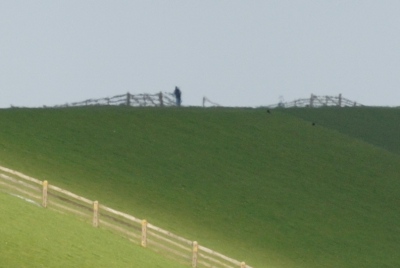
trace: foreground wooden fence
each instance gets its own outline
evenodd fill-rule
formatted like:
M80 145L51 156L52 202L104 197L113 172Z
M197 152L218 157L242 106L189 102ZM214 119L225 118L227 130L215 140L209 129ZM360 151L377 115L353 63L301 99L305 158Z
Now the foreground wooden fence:
M20 197L50 209L67 214L73 213L80 218L96 227L109 230L117 234L125 237L131 241L150 249L189 266L194 267L235 268L253 268L243 263L198 244L198 242L188 240L170 232L153 225L144 220L139 219L125 213L117 211L98 202L90 200L50 184L46 181L41 181L16 171L0 166L0 189L6 192L18 195Z

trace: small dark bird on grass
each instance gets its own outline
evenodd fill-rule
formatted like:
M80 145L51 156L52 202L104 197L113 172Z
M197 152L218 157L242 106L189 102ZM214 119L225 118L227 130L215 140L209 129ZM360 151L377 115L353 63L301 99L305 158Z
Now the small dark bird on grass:
M312 122L312 126L315 126L315 124L316 123Z
M268 108L267 113L270 113L270 110Z

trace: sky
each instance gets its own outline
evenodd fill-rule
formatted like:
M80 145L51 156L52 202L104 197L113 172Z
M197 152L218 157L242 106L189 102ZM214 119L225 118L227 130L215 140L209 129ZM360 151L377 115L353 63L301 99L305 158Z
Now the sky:
M177 85L182 90L182 105L201 106L203 96L223 106L239 106L254 107L275 104L283 97L286 102L301 98L309 98L311 94L334 96L341 94L346 98L365 105L382 106L400 106L400 1L380 0L333 0L290 0L248 0L154 1L85 0L51 1L5 0L0 2L0 108L7 108L11 106L28 107L52 106L95 98L111 97L129 92L133 94L145 93L172 92Z

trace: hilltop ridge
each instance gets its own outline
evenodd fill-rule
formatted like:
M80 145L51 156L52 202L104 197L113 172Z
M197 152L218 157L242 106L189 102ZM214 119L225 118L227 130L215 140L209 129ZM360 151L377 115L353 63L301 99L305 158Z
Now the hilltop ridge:
M57 109L9 109L0 111L0 164L52 182L57 185L150 221L180 235L201 243L234 258L244 260L253 267L371 267L382 266L393 267L400 261L398 256L400 233L397 223L400 219L398 195L399 191L400 156L384 147L396 141L390 135L385 139L375 139L375 143L368 141L368 133L373 137L380 136L367 131L362 132L363 125L359 126L357 134L351 135L322 121L338 111L334 109L306 110L307 114L288 109L274 110L269 114L263 109L214 108L210 109L193 108L78 107ZM349 112L369 114L369 110L349 110Z

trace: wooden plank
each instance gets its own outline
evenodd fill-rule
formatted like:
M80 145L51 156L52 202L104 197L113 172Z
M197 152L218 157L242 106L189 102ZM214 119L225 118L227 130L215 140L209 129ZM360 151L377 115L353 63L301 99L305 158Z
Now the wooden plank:
M230 262L238 266L240 266L241 262L238 261L221 254L212 250L207 248L200 245L199 246L199 250L203 251L210 254L218 257L225 260Z
M207 267L213 268L214 267L216 266L213 266L210 264L200 260L198 260L198 263Z
M48 185L48 188L61 193L68 196L76 199L91 205L93 204L93 201L83 197L77 195L65 190L60 188L53 185Z
M89 218L90 218L90 215L86 214L82 212L68 207L57 203L52 202L48 202L49 205L50 203L50 207L53 205L60 208L68 211L79 215L82 216Z
M151 246L149 249L160 254L169 259L174 260L184 265L190 265L190 260L186 259L187 258L183 259L183 258L173 254L169 254L163 250L159 248Z
M99 219L100 226L104 225L110 228L112 228L127 235L131 236L135 238L137 238L138 245L141 237L140 235L133 232L131 232L121 227L115 225L103 220Z
M122 225L124 225L130 228L130 229L134 229L138 231L141 231L141 225L140 227L135 225L131 223L129 223L123 220L116 218L115 219L115 215L112 216L105 213L99 212L100 217L109 219L113 221Z
M189 245L192 245L192 241L188 240L174 234L160 228L153 225L149 223L148 223L147 227L153 230L157 231L166 235L174 238Z
M218 260L211 257L205 255L201 253L198 253L199 256L203 258L213 262L217 264L221 265L227 268L235 268L233 267L228 265ZM240 261L239 264L240 266Z
M154 232L147 230L147 234L151 235L157 238L167 242L180 248L186 251L191 252L192 252L192 250L182 245L171 240L159 235Z
M141 224L142 222L143 221L132 216L125 213L121 212L115 210L100 204L99 207L99 208L114 214L118 215L135 222Z
M24 185L24 186L37 191L39 192L42 190L38 187L19 180L8 176L4 174L0 174L0 177L4 179L12 182L18 184Z
M8 187L20 192L21 193L25 194L30 197L35 198L39 200L41 199L41 196L32 194L32 193L26 191L19 188L19 187L12 185L9 184L5 182L1 181L0 180L0 184L5 185Z
M22 173L0 166L0 170L2 170L8 173L13 174L19 176L19 177L24 179L35 183L41 185L42 183L41 181L34 178L28 176Z
M64 202L75 206L87 211L92 212L93 210L93 208L91 207L87 207L86 205L79 203L74 200L72 200L67 197L63 197L59 195L52 192L48 191L48 195L56 198Z
M170 248L154 241L149 239L147 239L147 243L150 245L152 245L160 248L176 255L184 258L188 260L191 260L191 256L184 254L176 250Z

